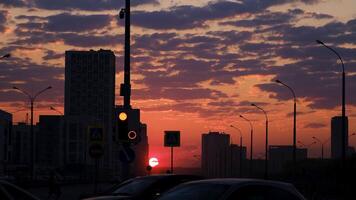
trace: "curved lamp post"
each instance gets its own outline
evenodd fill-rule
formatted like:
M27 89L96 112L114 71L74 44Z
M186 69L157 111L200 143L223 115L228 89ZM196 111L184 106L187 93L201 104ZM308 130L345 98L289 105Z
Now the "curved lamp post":
M265 179L268 179L268 121L269 123L268 118L268 116L266 111L262 108L253 103L250 105L253 106L260 110L264 113L265 117L266 132L265 147Z
M14 89L25 95L29 100L30 102L30 112L31 110L30 119L30 128L31 146L31 152L30 150L31 156L31 175L33 179L35 174L34 171L35 162L34 149L34 133L33 120L33 116L34 110L33 112L34 103L37 97L41 94L47 90L51 89L52 87L50 86L38 92L34 95L31 95L27 92L19 88L14 86L13 89Z
M341 62L342 66L342 139L342 161L344 165L346 158L346 147L347 149L346 142L346 134L347 136L346 129L346 112L345 93L345 68L344 63L339 53L332 48L328 46L321 41L320 40L316 40L317 43L325 47L331 51L338 57Z
M7 53L9 54L6 54L0 57L0 59L10 58L11 56L11 54Z
M250 176L252 175L253 163L253 127L252 122L248 119L241 115L240 114L240 118L244 119L246 121L250 124L250 131L251 129L250 134L250 168L249 166L250 170L249 168L250 172Z
M238 128L232 125L229 126L239 131L240 135L240 146L239 153L240 161L239 159L240 165L240 169L238 170L240 170L239 174L240 172L240 177L242 177L242 149L243 151L242 142L243 140L242 135L242 131Z
M328 140L322 141L318 138L314 136L312 138L317 142L321 144L321 158L323 161L324 157L324 145L328 143L329 142L331 138L326 139Z
M297 144L298 142L301 146L302 147L306 147L307 148L313 145L314 144L316 144L316 141L313 142L309 144L306 144L300 141L297 141Z
M275 80L275 82L284 86L288 88L291 92L293 96L294 100L293 119L293 160L294 168L296 165L296 152L297 146L296 148L297 139L296 122L297 113L296 112L296 107L297 99L294 90L289 86L283 82L279 80Z
M63 116L64 114L60 111L52 106L51 105L50 110L52 110L58 113Z

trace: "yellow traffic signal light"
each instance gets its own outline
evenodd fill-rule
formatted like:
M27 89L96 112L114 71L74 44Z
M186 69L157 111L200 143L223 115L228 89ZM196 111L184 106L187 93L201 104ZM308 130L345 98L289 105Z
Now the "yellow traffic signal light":
M119 115L119 119L122 121L125 121L127 118L127 114L125 112L121 112Z

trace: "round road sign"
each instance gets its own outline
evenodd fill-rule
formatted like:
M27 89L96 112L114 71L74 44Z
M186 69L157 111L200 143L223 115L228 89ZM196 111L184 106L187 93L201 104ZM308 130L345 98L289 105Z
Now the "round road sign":
M99 158L104 154L104 150L102 145L98 144L92 144L89 148L89 155L93 158Z

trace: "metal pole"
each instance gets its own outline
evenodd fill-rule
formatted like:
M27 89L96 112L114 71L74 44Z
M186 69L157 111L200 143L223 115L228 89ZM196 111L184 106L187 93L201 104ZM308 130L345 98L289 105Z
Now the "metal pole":
M30 101L30 109L31 113L30 124L30 147L30 162L31 178L33 179L35 175L35 143L34 130L33 121L34 103L37 97L41 94L47 90L51 89L52 87L50 86L38 92L33 96L28 93L25 91L18 88L14 86L13 89L20 91L22 93L28 97Z
M251 122L251 121L244 117L245 116L240 115L241 119L242 118L249 123L251 129L251 133L250 140L251 138L250 145L250 161L249 172L250 176L252 176L253 166L253 126Z
M34 135L33 118L33 112L34 98L30 98L30 130L31 144L31 148L30 152L31 164L30 171L31 169L31 175L32 181L35 177L35 140Z
M124 86L125 90L124 95L124 107L126 108L130 108L130 97L131 93L130 76L130 22L131 24L130 17L130 0L126 0L125 3L125 53L124 72Z
M242 149L243 151L242 144L243 144L242 141L242 136L240 136L240 153L239 151L240 157L240 170L239 168L240 173L240 177L242 177L242 166L243 168L242 162L243 158L242 160Z
M173 148L175 147L171 147L171 174L173 174Z
M94 174L95 172L94 181L94 193L97 194L98 190L98 175L99 169L98 171L99 165L99 160L97 157L95 160L95 170Z
M265 147L265 176L264 174L265 179L268 179L268 116L266 111L262 108L253 103L250 105L253 106L260 110L264 113L266 122L266 127L265 125L266 130Z
M251 134L250 139L251 137L250 146L250 170L249 168L250 172L250 177L252 176L253 166L253 129L251 129Z
M345 73L345 68L344 63L340 55L337 51L323 43L322 41L318 40L316 40L317 43L322 45L330 50L338 57L341 62L342 66L342 164L343 168L345 166L346 156L347 143L346 122L346 100L345 84L345 78L346 80Z
M233 155L233 149L232 151L233 148L232 147L234 146L230 145L230 177L233 177L233 170L232 172L233 166L233 161L232 163Z
M293 129L293 158L294 170L296 167L297 157L296 153L297 147L297 141L296 124L296 114L297 116L296 107L296 98L294 94L294 112Z
M266 118L266 136L265 151L265 179L268 179L268 121Z
M345 166L346 156L346 151L347 147L346 142L347 138L346 129L346 115L345 106L346 108L345 101L345 76L344 65L342 61L343 68L342 77L342 134L342 148L343 148L342 152L342 156L343 166ZM342 62L341 56L340 59Z

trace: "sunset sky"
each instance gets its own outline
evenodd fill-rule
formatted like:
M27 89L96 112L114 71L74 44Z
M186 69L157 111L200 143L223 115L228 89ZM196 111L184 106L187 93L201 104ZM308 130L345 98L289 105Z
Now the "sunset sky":
M150 155L158 157L163 165L168 164L169 149L163 148L163 130L181 130L182 146L177 151L177 166L199 166L200 145L201 134L210 131L221 131L232 134L233 142L238 142L238 132L228 127L233 124L243 131L244 145L249 146L249 125L238 117L241 114L252 120L255 128L255 148L256 156L264 151L264 114L249 105L251 101L267 110L270 121L270 144L292 144L292 117L293 106L292 95L285 87L275 84L272 80L279 79L294 88L298 99L298 140L307 143L312 143L312 135L326 141L330 135L330 117L340 114L341 92L341 66L334 54L327 49L316 44L315 40L320 39L337 50L344 59L347 73L347 113L350 125L349 134L356 132L356 0L158 0L132 0L132 106L141 109L142 122L147 123L150 147ZM26 107L25 97L11 89L13 85L35 92L49 85L54 87L38 99L35 116L47 114L58 114L48 109L51 105L62 111L64 104L64 50L112 49L117 56L116 93L116 104L122 104L122 99L119 95L119 86L123 79L123 66L124 22L117 17L119 9L123 6L124 0L0 0L0 55L10 52L13 58L0 61L0 108L14 114L14 122L25 121L26 111L17 111ZM309 156L320 157L320 145L313 145ZM350 137L350 143L356 146L356 137Z

